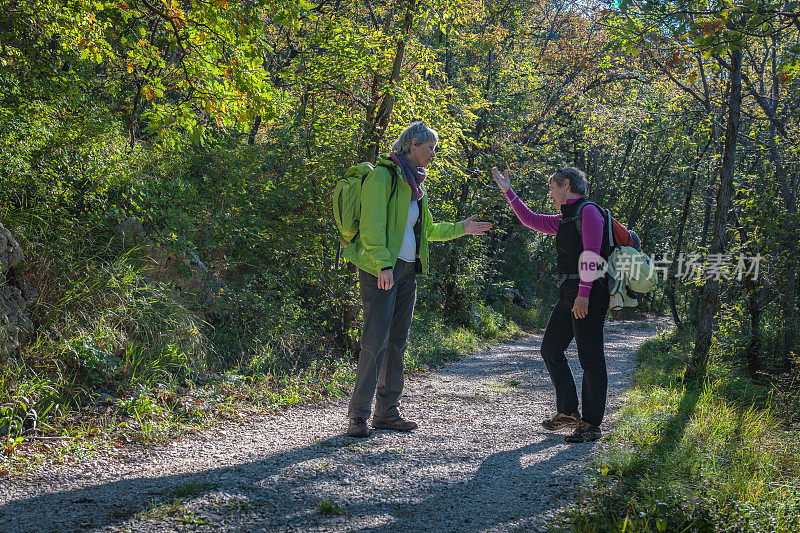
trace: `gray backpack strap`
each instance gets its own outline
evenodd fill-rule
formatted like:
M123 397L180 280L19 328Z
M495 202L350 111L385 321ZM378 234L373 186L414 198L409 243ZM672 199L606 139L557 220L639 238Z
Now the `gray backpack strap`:
M574 215L570 217L561 217L560 224L574 223L576 227L579 237L583 238L582 237L582 222L581 218L582 214L582 210L586 205L591 203L596 206L600 209L597 205L589 201L584 198L578 205Z
M578 204L574 216L560 219L560 224L574 223L576 227L579 238L582 238L582 210L588 205L594 205L600 213L604 221L608 238L609 253L615 246L613 234L613 226L611 214L609 209L605 209L594 202L584 199Z

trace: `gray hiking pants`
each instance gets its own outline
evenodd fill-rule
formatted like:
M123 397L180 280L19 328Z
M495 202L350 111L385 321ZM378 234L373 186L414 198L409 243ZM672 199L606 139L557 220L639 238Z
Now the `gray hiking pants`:
M404 382L404 355L407 345L416 297L416 283L415 264L398 260L393 271L394 284L390 290L377 289L377 277L359 269L359 281L363 312L364 326L353 394L349 404L348 413L349 418L369 418L373 397L376 393L375 412L376 417L392 417L397 415Z

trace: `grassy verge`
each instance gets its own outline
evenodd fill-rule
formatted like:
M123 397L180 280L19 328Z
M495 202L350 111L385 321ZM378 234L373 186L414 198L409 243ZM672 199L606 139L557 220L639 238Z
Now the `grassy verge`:
M590 463L588 481L578 502L567 509L556 528L583 531L794 531L800 530L800 442L795 431L788 431L787 409L769 387L757 385L739 372L738 363L719 353L712 358L707 378L700 383L682 383L683 362L693 346L691 334L672 332L647 342L637 353L638 368L633 384L599 453Z
M51 374L50 380L32 377L29 368L19 365L14 372L5 372L2 381L9 401L4 404L0 419L12 432L1 439L4 453L0 455L0 475L22 475L34 468L55 464L66 464L101 453L113 453L115 448L129 444L151 444L165 441L227 421L245 422L253 417L303 403L343 397L348 394L354 380L355 362L351 359L313 360L302 367L289 368L245 363L224 373L215 373L212 368L201 368L175 355L167 357L142 354L130 354L129 366L150 365L146 372L161 378L142 380L134 387L118 388L108 395L108 383L86 378L66 383L63 374ZM451 326L435 313L422 311L415 319L406 356L406 367L409 372L425 371L492 343L518 336L522 331L514 322L490 307L473 309L471 323L467 326ZM126 374L116 378L133 384ZM28 417L30 411L35 413L35 420ZM125 359L116 366L126 366Z
M412 326L409 345L405 359L405 367L408 372L416 372L439 366L492 343L504 341L522 334L523 330L505 314L498 311L491 307L481 307L475 306L470 315L470 324L466 326L450 326L434 313L421 313L416 317Z

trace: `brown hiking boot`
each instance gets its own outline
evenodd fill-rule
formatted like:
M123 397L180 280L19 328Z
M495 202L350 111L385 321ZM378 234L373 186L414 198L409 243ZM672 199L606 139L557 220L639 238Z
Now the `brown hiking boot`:
M572 434L565 437L565 441L571 443L591 442L600 439L602 435L600 427L592 425L584 421L581 421Z
M399 414L393 417L373 417L371 424L374 429L384 429L396 431L407 432L416 429L419 425L416 423L405 419Z
M578 413L571 415L560 413L556 413L556 415L549 419L542 421L541 424L546 430L555 431L569 427L577 427L581 421Z
M368 428L366 418L362 417L357 417L349 420L349 424L346 433L348 436L361 438L370 436L370 429Z

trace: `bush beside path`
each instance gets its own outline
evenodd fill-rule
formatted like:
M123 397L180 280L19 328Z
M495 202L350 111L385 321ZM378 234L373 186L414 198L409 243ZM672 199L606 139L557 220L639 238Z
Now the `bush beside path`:
M39 472L26 479L8 479L0 489L0 531L82 530L115 531L155 531L192 529L242 531L508 531L541 529L553 514L576 497L586 460L598 444L565 444L562 435L543 431L538 422L552 412L552 386L539 353L540 334L479 352L427 374L407 377L403 413L420 423L420 429L408 435L376 430L367 440L345 437L346 400L295 408L243 424L221 426L191 438L152 448L129 447L113 458L93 458L60 471ZM640 344L671 324L662 318L606 323L606 352L609 371L609 414L614 410L633 373L634 355ZM573 344L568 356L577 376L581 376Z

